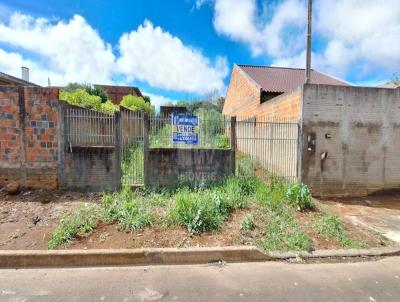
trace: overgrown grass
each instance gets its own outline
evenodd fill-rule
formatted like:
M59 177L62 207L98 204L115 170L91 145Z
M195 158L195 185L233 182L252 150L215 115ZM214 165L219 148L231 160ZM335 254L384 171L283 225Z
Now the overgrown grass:
M60 221L60 225L53 231L47 244L47 248L50 249L67 244L73 240L77 237L89 232L95 228L99 222L101 218L101 209L96 205L81 205L75 212L71 214L67 214L62 217Z
M121 230L132 231L137 231L149 226L169 227L173 225L185 227L191 235L206 232L218 232L235 209L247 209L251 204L257 211L246 214L240 226L240 231L249 231L257 227L257 234L263 234L255 241L264 251L289 251L312 250L313 246L312 241L302 229L294 217L295 211L313 210L315 206L307 187L301 184L293 184L276 177L270 176L266 182L254 177L236 177L232 176L216 185L197 187L179 187L175 190L147 191L134 192L129 188L110 194L104 194L101 206L96 205L81 207L74 213L63 217L60 224L53 233L48 243L49 249L65 244L77 237L91 231L101 221L118 224ZM336 239L345 247L365 247L364 243L350 238L342 222L335 216L322 213L314 227L321 235L329 239Z
M117 222L121 229L126 230L134 231L142 229L147 226L151 225L154 219L151 209L150 204L132 192L130 188L127 187L122 190L113 194L104 194L103 199L104 221L109 222Z
M366 248L369 246L364 242L350 238L349 234L348 234L342 221L337 216L330 214L321 214L317 222L314 226L315 230L320 234L328 239L336 239L343 247L348 248Z
M171 207L170 216L172 222L178 225L185 226L190 233L199 233L209 231L217 231L222 225L225 220L233 209L242 209L248 207L249 198L254 192L254 186L258 181L255 179L228 177L221 185L205 189L194 189L186 188L178 189Z
M259 206L259 215L264 223L264 231L265 235L258 241L258 245L265 251L286 251L291 250L295 251L302 250L312 250L312 241L301 228L293 216L293 213L296 208L288 197L288 192L293 191L294 184L289 183L279 178L271 177L267 186L258 186L255 193L257 202ZM292 198L299 197L294 195Z
M258 241L258 245L265 251L291 251L312 250L312 241L304 232L296 221L293 216L292 210L284 206L280 206L268 211L264 213L265 221L264 231L265 235Z

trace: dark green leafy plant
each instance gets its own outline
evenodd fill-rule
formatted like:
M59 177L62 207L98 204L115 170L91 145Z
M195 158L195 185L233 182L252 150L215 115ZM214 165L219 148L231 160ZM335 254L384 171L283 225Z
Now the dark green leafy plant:
M313 209L314 207L312 200L311 194L308 188L305 184L293 184L288 187L286 194L286 196L291 206L295 208L300 211L308 210L309 209Z

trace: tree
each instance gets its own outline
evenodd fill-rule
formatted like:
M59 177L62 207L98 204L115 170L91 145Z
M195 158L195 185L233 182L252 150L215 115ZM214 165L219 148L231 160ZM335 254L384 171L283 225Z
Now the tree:
M150 96L143 96L143 99L146 101L144 102L151 103L151 99Z
M396 85L400 86L400 71L395 73L392 76L392 83L394 83Z

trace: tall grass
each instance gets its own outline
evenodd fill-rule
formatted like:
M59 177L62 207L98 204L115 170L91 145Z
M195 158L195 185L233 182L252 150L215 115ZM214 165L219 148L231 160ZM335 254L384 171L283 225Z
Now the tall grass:
M121 229L134 231L142 229L147 226L151 225L153 221L152 211L150 205L133 193L130 188L127 187L122 190L113 194L104 194L103 199L104 220L107 222L115 222L119 225Z
M347 231L346 231L344 223L337 216L329 214L321 214L318 220L314 226L314 229L320 234L328 239L334 239L338 241L343 247L350 248L366 248L369 246L364 242L357 240L351 239Z
M68 214L63 215L60 221L60 225L53 231L48 241L47 246L48 249L54 249L55 247L64 245L72 241L77 237L89 232L95 228L101 219L101 209L96 205L80 205L74 213Z

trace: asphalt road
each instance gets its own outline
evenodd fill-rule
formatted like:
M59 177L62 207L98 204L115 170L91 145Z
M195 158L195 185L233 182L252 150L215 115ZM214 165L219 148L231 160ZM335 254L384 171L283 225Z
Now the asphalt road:
M197 301L365 301L369 302L380 301L400 301L400 257L393 257L371 262L328 264L249 263L241 264L228 264L224 266L168 266L134 267L82 268L0 270L0 301Z

